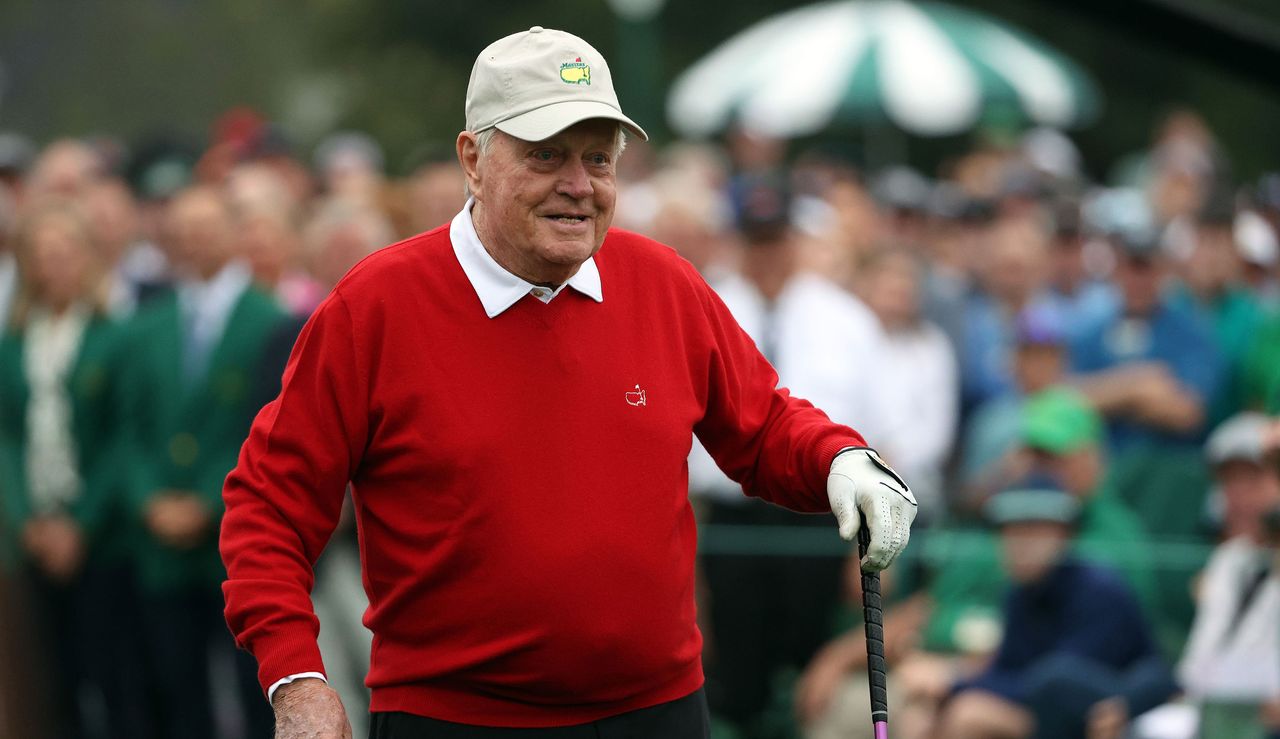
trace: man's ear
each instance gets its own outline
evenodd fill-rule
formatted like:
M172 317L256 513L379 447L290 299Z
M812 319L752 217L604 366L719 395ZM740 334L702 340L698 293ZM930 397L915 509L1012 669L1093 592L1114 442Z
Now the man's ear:
M480 150L476 134L469 131L461 131L458 136L456 143L457 156L462 169L469 194L473 196L479 196L481 189L480 184L481 180L479 170Z

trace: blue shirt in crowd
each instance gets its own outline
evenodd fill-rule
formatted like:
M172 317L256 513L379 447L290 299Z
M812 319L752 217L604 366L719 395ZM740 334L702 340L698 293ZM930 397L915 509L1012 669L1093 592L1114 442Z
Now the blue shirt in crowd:
M1121 298L1113 285L1104 281L1096 280L1089 280L1080 285L1074 293L1067 293L1052 288L1047 292L1046 302L1057 312L1069 341L1075 341L1081 338L1087 330L1097 326L1118 308Z
M1199 396L1206 405L1216 397L1224 375L1223 359L1210 329L1196 313L1166 301L1149 316L1137 317L1124 315L1119 304L1115 305L1099 323L1072 342L1070 359L1073 371L1087 373L1110 369L1122 364L1138 361L1161 361L1178 381ZM1118 451L1139 444L1169 445L1199 444L1201 433L1176 434L1125 420L1113 420L1109 423L1110 447Z

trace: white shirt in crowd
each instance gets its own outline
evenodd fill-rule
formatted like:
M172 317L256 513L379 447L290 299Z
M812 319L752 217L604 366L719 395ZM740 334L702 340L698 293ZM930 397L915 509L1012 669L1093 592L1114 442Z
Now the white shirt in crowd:
M958 411L958 370L952 346L943 331L932 323L921 321L911 329L886 332L881 352L875 357L877 405L875 438L867 440L908 481L923 511L939 510L942 503L942 483L943 469L954 440Z
M197 366L186 368L198 376L206 366L214 349L220 341L231 314L244 292L252 284L252 272L247 263L241 260L233 260L220 269L215 275L206 280L185 279L179 282L177 292L182 319L184 323L183 337L186 344L185 352L195 352L198 356L194 358ZM183 362L192 361L193 357L185 356Z
M1192 631L1178 670L1178 677L1188 696L1197 701L1226 702L1262 702L1280 697L1280 575L1272 565L1243 611L1239 610L1246 590L1273 561L1276 552L1256 545L1245 537L1235 537L1216 548L1203 574Z
M27 321L22 368L30 390L26 421L28 440L24 460L31 506L36 513L43 514L65 510L80 496L82 486L77 459L78 452L73 433L72 408L67 379L78 355L84 333L90 319L90 309L78 303L56 317L44 309L33 309Z
M735 273L714 281L713 286L739 324L778 371L781 385L825 411L833 421L851 426L871 441L879 437L883 424L877 396L880 357L884 354L884 338L877 319L860 301L829 280L811 273L800 273L789 280L771 308L753 284ZM737 504L749 501L739 485L723 474L695 437L689 461L690 490L718 501Z

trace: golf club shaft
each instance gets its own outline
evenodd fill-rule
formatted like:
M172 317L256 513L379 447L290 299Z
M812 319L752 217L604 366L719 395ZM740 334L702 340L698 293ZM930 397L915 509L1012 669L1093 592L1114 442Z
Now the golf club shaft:
M887 670L884 653L883 616L879 573L862 571L861 576L863 608L867 655L870 699L875 739L888 739L887 721L888 717L887 702ZM864 516L858 535L860 559L865 556L871 535Z

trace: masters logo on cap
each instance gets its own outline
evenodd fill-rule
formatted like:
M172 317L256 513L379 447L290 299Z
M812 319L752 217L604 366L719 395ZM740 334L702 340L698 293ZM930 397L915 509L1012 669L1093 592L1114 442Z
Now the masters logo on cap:
M467 130L476 133L489 128L496 128L513 137L527 141L542 141L582 121L593 119L615 120L641 139L647 139L646 133L621 111L607 64L602 55L582 39L566 32L535 26L529 30L507 36L489 45L476 59L469 82L465 109Z
M572 84L591 84L590 66L583 62L580 56L571 62L566 62L560 65L560 77L564 82Z

